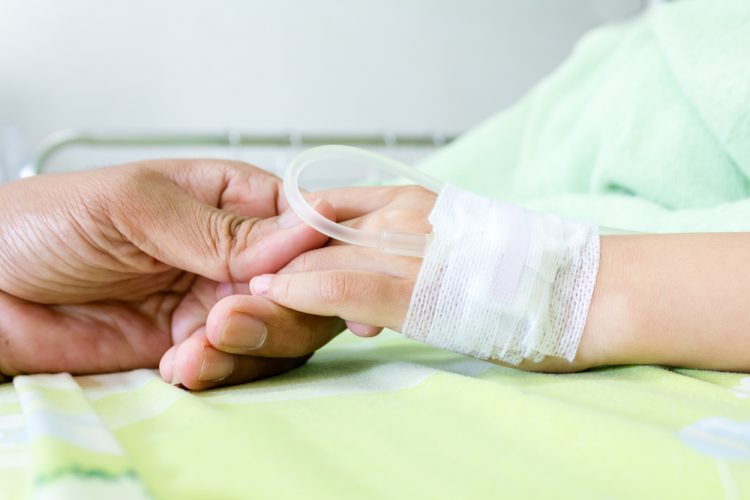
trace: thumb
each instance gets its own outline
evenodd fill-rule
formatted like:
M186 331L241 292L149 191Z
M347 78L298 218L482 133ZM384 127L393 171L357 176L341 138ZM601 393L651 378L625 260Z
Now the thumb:
M328 238L308 226L290 210L278 216L269 218L247 217L213 207L197 200L172 184L158 186L152 186L148 198L140 197L140 205L123 224L126 229L122 233L144 252L166 264L221 282L241 282L263 273L275 272L301 253L324 245ZM327 217L333 217L334 207L319 198L312 203L313 207Z

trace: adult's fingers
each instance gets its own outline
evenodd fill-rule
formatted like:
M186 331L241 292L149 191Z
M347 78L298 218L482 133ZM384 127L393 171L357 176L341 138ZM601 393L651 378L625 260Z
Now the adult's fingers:
M211 309L206 324L208 342L218 350L230 353L260 357L294 358L301 357L313 352L323 346L344 329L343 320L334 317L314 316L286 308L265 298L248 295L235 295L222 299Z
M278 215L289 210L288 202L283 195L281 181L278 177L253 165L233 160L203 159L179 159L175 160L152 160L138 163L139 165L167 177L181 189L203 203L244 216L266 218ZM310 202L317 197L303 190L303 195Z
M182 296L176 307L172 312L168 328L171 332L173 344L179 344L191 335L197 330L205 325L210 309L217 303L216 290L217 286L215 282L206 278L198 277L193 283L189 291Z
M158 327L150 320L134 309L121 304L104 302L61 306L49 306L26 301L0 291L0 345L0 373L11 375L27 373L43 373L68 372L79 374L108 372L155 366L159 359L171 343L168 332Z
M324 244L327 238L306 225L289 210L279 217L263 219L244 216L217 208L197 199L162 177L145 175L129 181L121 194L123 198L121 206L112 208L115 226L129 240L143 251L162 262L221 282L244 281L257 274L276 271L298 254ZM333 218L333 208L321 200L315 207L325 215Z
M212 347L206 338L205 329L200 329L180 344L171 348L163 357L159 367L161 376L175 385L180 384L190 389L199 390L220 386L238 384L282 374L303 364L312 354L291 358L268 358L245 356L221 352Z
M377 273L343 270L331 270L256 276L250 281L251 292L257 296L263 296L279 304L289 308L315 315L328 316L338 316L350 321L399 330L404 320L414 283L411 279L396 278Z
M281 194L281 180L274 175L252 165L237 161L213 159L162 159L139 162L134 168L166 177L186 193L205 204L242 215L265 218L275 216L286 210L287 205Z

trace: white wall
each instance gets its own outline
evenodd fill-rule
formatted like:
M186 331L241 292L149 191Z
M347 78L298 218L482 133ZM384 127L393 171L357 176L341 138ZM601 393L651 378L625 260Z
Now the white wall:
M641 1L615 0L273 0L158 0L101 1L87 0L0 0L0 127L14 125L31 145L53 131L66 128L94 130L219 130L231 127L243 130L326 132L460 132L518 98L528 87L557 65L582 33L603 21L624 18L639 9Z

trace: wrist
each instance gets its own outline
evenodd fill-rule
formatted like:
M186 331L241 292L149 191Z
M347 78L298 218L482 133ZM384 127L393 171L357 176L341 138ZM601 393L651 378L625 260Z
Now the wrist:
M600 237L595 226L549 214L534 212L446 185L429 216L436 236L425 255L402 330L405 336L442 348L474 357L538 370L553 369L559 364L571 370L585 325L598 270Z
M640 362L635 357L635 353L639 352L636 335L638 314L637 297L632 293L633 289L627 284L628 262L638 261L630 254L627 236L605 236L600 238L600 266L586 323L577 354L576 361L588 368L600 366L628 364Z

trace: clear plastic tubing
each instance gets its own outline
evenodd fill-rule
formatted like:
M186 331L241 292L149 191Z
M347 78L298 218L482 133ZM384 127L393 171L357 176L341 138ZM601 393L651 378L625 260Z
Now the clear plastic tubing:
M434 236L431 234L383 230L379 232L364 231L339 224L326 218L312 208L303 197L299 187L299 178L302 171L311 165L335 159L355 164L362 164L380 169L410 180L438 194L443 186L442 182L412 167L387 157L365 150L349 146L327 145L309 149L296 156L286 168L283 178L283 189L288 202L295 213L304 221L319 232L337 240L350 244L375 248L387 253L418 257L423 257L426 249ZM638 234L632 231L616 228L599 226L601 234Z
M328 145L317 147L304 151L293 159L284 172L283 181L284 194L293 211L304 221L319 232L337 240L350 244L375 248L387 253L409 256L422 257L428 244L432 241L432 234L383 230L378 232L364 231L339 224L326 218L312 208L303 197L299 187L299 178L302 171L311 165L335 159L377 168L410 180L438 194L443 186L442 182L408 165L372 152L349 146Z

